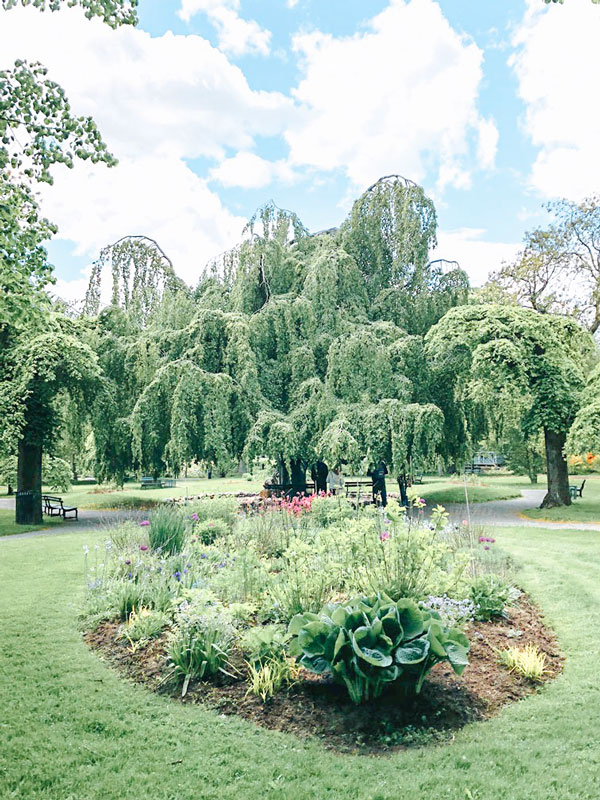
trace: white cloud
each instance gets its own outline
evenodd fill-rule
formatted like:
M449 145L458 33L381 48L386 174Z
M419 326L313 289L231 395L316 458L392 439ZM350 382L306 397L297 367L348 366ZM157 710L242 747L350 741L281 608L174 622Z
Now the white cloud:
M597 155L600 138L600 115L594 89L600 84L600 61L595 56L600 38L600 9L588 0L571 0L563 5L548 6L529 0L529 7L514 37L513 44L518 48L508 61L515 71L519 84L518 94L527 106L523 124L524 130L539 151L531 171L530 180L532 187L547 197L562 196L577 199L600 189L600 160Z
M227 187L238 187L247 189L264 187L276 180L288 183L292 182L296 177L294 172L284 160L274 162L266 160L250 152L239 152L234 156L225 160L211 171L209 177Z
M467 272L472 286L480 286L485 283L490 273L499 269L504 261L512 260L522 245L515 243L486 241L482 238L488 233L484 229L462 228L456 230L438 231L438 246L432 255L432 259L441 258L458 261L461 268Z
M269 55L271 32L261 28L256 21L243 19L238 15L239 0L183 0L178 14L186 23L195 15L199 13L205 13L217 30L219 48L225 52L235 56L246 54L252 54Z
M470 182L469 160L486 169L493 165L497 136L494 121L482 119L477 109L483 54L476 44L453 30L435 0L390 0L390 6L370 21L366 32L341 38L319 32L300 34L294 38L294 48L300 55L304 76L293 94L304 108L286 134L291 150L292 163L310 165L323 170L342 168L356 185L365 186L386 173L401 173L419 182L431 174L440 191L450 181L466 187Z
M208 260L239 241L245 221L224 209L217 195L209 190L205 181L192 172L180 159L167 157L160 160L143 156L136 159L124 159L116 169L107 169L99 165L79 165L75 170L58 170L54 185L43 191L43 206L45 213L58 224L61 237L77 242L76 255L86 255L94 259L102 247L128 234L142 234L154 238L172 260L180 277L192 284L196 283L202 269Z
M252 147L256 135L272 136L282 132L293 109L293 102L281 94L251 90L241 70L230 63L224 55L199 36L176 36L169 32L158 39L132 27L113 31L98 21L87 21L77 8L43 15L31 9L16 8L2 17L0 32L0 69L11 66L16 57L42 61L49 68L49 77L62 85L76 113L93 115L110 149L121 161L114 170L79 162L72 171L57 167L55 185L42 192L42 211L59 225L59 236L73 240L79 253L94 258L100 247L128 233L141 233L155 237L170 255L181 277L193 282L207 260L238 242L244 221L225 210L216 194L187 165L185 160L204 156L223 160L227 148L246 150Z

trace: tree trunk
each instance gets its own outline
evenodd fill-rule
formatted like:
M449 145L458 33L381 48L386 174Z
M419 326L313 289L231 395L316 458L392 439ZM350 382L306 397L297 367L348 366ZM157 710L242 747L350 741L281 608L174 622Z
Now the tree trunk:
M292 495L306 493L307 486L306 481L306 471L304 463L299 459L292 459L290 463L291 471Z
M76 461L75 455L73 452L72 457L72 462L71 466L73 478L73 482L76 483L78 479L78 475Z
M409 508L409 503L407 493L407 479L405 473L397 478L399 488L400 498L400 505Z
M531 484L537 484L538 480L537 470L535 466L535 452L531 449L528 448L526 452L527 452L527 460L528 476L530 480Z
M18 451L17 486L18 491L16 501L16 524L38 525L42 523L41 489L42 485L42 445L27 444L21 440ZM27 494L20 495L21 491Z
M563 451L566 439L566 433L558 434L548 429L544 431L547 468L548 491L542 502L540 508L549 508L571 504L567 464Z
M13 486L10 484L8 484L7 489L7 495L11 496L12 495L14 494Z

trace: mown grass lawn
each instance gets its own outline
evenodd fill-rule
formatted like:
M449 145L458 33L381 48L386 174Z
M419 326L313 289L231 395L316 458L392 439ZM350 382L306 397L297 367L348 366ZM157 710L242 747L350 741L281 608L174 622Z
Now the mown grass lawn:
M11 509L0 509L0 537L46 529L59 525L64 524L63 520L55 517L51 518L45 517L43 524L37 526L23 525L17 525L15 521L15 511Z
M550 509L543 509L535 508L524 511L522 515L529 519L541 520L555 522L563 522L586 523L590 522L600 523L600 475L595 475L570 476L570 484L580 486L583 480L586 480L582 496L575 499L570 506Z
M537 487L531 484L528 478L501 473L475 475L466 477L466 485L470 502L475 503L507 499L520 496L522 489L531 488L543 488L546 476L540 476ZM430 504L444 504L465 503L465 478L457 476L453 478L425 476L423 484L415 484L408 494L422 497ZM398 488L388 481L388 491Z
M97 542L103 547L102 534L86 532L0 542L0 796L57 800L118 799L150 797L154 800L272 799L281 800L403 800L429 798L456 800L559 800L596 800L600 795L600 684L598 680L600 638L594 634L600 625L600 537L598 533L517 528L496 530L495 537L523 566L521 579L557 631L567 657L564 674L538 694L505 709L498 718L463 729L450 744L375 758L333 755L317 743L307 743L193 706L182 706L123 681L86 648L75 626L75 606L81 597L83 577L82 547Z

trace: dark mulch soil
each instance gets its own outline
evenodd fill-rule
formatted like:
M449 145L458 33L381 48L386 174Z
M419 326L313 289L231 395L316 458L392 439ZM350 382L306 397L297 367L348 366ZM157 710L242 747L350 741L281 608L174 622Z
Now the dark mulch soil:
M87 645L101 653L103 658L132 680L187 704L200 703L223 714L236 714L261 726L294 734L303 738L317 738L326 746L337 751L378 754L451 737L453 731L472 721L483 720L497 713L504 704L518 700L536 691L540 684L511 673L497 663L496 649L533 644L546 654L547 670L541 683L551 680L561 671L564 660L554 635L543 623L539 611L526 596L522 596L517 607L510 608L508 618L486 623L472 623L467 631L471 644L470 665L459 679L445 663L439 664L431 671L420 696L408 703L391 689L378 700L357 707L350 702L343 688L326 678L303 671L298 683L265 703L247 692L247 685L242 678L235 680L221 676L219 681L191 683L186 697L181 700L179 687L165 680L166 669L164 639L156 640L132 653L127 642L116 638L119 622L108 622L85 634ZM240 658L237 666L243 670Z

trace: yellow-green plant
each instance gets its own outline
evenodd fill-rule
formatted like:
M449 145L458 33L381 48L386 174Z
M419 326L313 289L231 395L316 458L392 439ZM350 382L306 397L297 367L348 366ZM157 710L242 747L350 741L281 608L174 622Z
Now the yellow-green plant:
M283 658L273 657L266 660L262 664L258 661L247 661L249 687L247 693L251 693L261 698L263 702L272 697L283 686L291 686L297 678L299 673L295 660L284 656Z
M530 643L523 648L514 646L498 652L498 658L500 663L511 671L533 680L540 681L546 670L546 655L535 646Z

